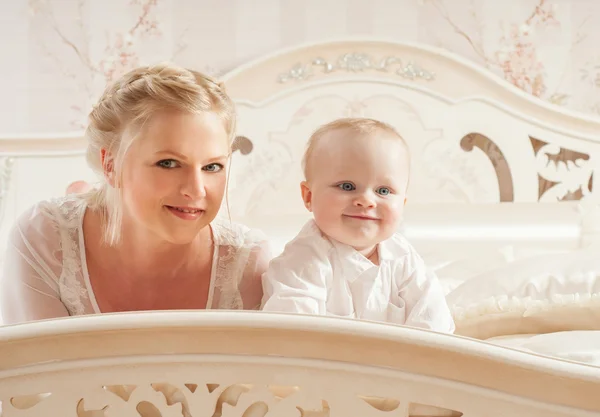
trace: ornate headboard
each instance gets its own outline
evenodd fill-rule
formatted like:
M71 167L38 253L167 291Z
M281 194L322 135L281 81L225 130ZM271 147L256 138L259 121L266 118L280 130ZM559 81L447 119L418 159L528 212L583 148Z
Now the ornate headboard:
M462 233L461 239L501 243L520 239L524 234L545 243L552 242L565 247L581 246L582 237L595 235L596 228L582 225L579 203L585 200L595 205L600 198L600 187L596 184L600 159L600 121L572 113L532 97L487 71L447 52L424 46L371 40L350 40L307 45L285 50L243 65L223 77L229 93L236 101L239 114L238 131L228 193L228 205L233 219L262 229L282 242L292 237L309 214L302 205L299 188L302 177L300 163L306 140L318 125L342 116L366 116L380 119L395 126L411 146L413 166L406 217L407 234L415 240L452 240ZM8 229L18 214L40 199L64 194L67 183L80 179L93 180L94 176L84 161L85 144L80 131L69 134L50 134L43 136L0 137L0 251L4 248Z
M542 216L541 211L554 210L548 220L564 218L565 213L575 213L579 201L595 203L600 199L600 188L594 183L600 159L600 121L572 113L528 95L490 72L442 50L416 45L373 40L352 40L320 43L292 48L249 63L225 75L228 92L236 99L239 113L238 130L240 151L233 157L229 199L232 216L237 220L264 228L275 223L278 230L295 217L309 217L300 199L299 183L302 179L300 162L306 141L316 127L335 118L347 116L373 117L392 124L408 142L412 153L412 172L407 209L407 220L429 211L432 223L453 212L460 214L476 206L494 216L501 211L507 216L520 215L523 224ZM552 206L541 203L553 202Z

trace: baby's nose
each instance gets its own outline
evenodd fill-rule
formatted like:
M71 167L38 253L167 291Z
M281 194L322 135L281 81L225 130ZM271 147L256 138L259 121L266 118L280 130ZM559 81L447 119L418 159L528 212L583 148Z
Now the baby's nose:
M362 207L374 207L375 205L375 201L373 197L366 193L363 193L356 198L354 202L355 206Z

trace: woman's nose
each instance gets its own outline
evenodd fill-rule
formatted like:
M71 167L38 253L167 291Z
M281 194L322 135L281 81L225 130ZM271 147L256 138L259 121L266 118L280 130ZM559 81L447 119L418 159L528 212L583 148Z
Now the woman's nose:
M189 175L187 175L181 191L184 196L192 200L197 199L201 199L206 197L206 192L204 180L203 176L204 172L201 170L192 170Z

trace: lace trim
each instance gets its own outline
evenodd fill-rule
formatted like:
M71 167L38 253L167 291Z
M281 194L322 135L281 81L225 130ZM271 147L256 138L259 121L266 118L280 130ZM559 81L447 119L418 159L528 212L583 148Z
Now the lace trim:
M85 313L85 307L83 301L88 299L89 296L87 290L78 278L82 273L80 252L78 242L78 232L81 225L81 219L86 206L85 200L74 197L69 197L53 200L55 211L53 218L55 226L60 235L60 249L62 252L62 271L59 280L59 287L61 300L64 304L71 315L81 315Z
M84 302L90 299L86 288L79 277L83 275L79 239L79 230L82 218L86 208L86 200L74 196L70 196L51 200L45 206L45 214L51 221L53 228L61 236L58 251L62 252L62 269L58 284L60 296L70 315L80 315L85 314L85 307ZM243 309L243 302L239 288L252 251L265 237L258 232L237 224L226 221L215 221L212 225L215 237L215 243L218 247L214 286L220 294L218 309Z
M216 268L215 289L219 289L220 295L218 308L235 310L244 309L243 300L239 289L251 252L257 246L258 238L252 230L240 225L223 220L213 222L212 226L215 233L215 244L219 244L219 257Z

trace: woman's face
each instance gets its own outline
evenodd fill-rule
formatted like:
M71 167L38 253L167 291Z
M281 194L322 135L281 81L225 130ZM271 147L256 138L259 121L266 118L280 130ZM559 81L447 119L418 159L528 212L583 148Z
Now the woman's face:
M220 208L225 190L227 174L226 167L230 152L229 138L221 119L215 113L190 114L173 111L165 111L154 116L137 139L132 143L123 161L120 182L123 198L123 225L130 228L135 234L176 244L189 243L215 218Z

